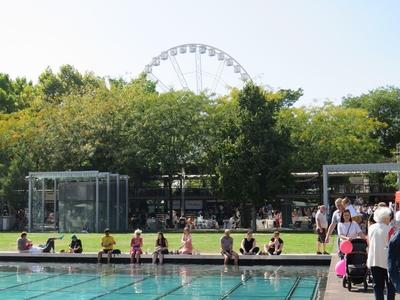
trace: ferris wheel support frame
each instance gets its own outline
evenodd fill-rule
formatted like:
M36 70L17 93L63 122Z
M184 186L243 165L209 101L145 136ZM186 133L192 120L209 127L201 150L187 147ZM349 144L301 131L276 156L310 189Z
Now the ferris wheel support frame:
M213 46L199 43L186 43L188 44L183 44L172 47L164 51L159 55L153 58L151 62L145 67L144 73L155 79L160 85L164 89L168 90L168 87L152 72L152 68L159 66L161 61L169 59L183 89L189 89L187 81L175 56L179 54L185 54L189 48L189 52L196 54L195 55L196 77L196 86L197 94L201 92L203 88L202 76L203 75L201 59L201 55L209 51L209 56L213 56L217 55L217 59L221 62L213 81L211 89L211 93L214 93L220 81L225 65L234 67L234 73L239 73L241 81L252 81L251 77L241 64L229 54Z

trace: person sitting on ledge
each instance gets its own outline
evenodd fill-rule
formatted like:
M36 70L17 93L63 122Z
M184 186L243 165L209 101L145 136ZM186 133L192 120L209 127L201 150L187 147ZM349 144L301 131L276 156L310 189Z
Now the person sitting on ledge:
M265 254L278 255L280 255L282 252L284 243L282 239L281 240L279 231L275 231L274 234L274 235L269 242L269 243L264 246Z
M98 263L100 263L103 254L107 254L107 263L110 263L111 258L113 250L113 247L116 243L114 239L110 234L110 231L107 227L104 231L105 236L102 237L101 244L103 250L99 251L98 254Z
M131 247L130 254L131 256L130 261L132 265L135 261L136 259L136 263L140 264L140 255L144 252L142 251L143 243L143 239L141 236L142 231L140 229L136 229L134 232L134 236L131 240L131 244L130 242Z
M234 264L238 266L238 261L239 257L237 253L233 250L233 239L230 235L230 230L225 228L224 235L220 240L221 244L221 253L224 257L224 264L226 265L228 264L230 259L234 260Z
M192 239L189 228L187 227L185 227L183 231L183 234L181 240L181 245L179 249L179 254L192 254L193 248L192 243Z
M69 246L69 253L82 253L83 249L81 240L80 240L75 234L71 236L71 242Z
M17 250L21 253L46 253L55 252L55 240L59 239L63 239L63 235L59 237L52 237L48 238L45 245L33 246L33 245L32 241L27 238L27 232L22 232L20 237L17 241Z
M152 261L154 265L155 264L158 256L160 265L161 264L163 264L164 256L164 254L168 254L168 242L166 238L164 236L162 232L159 232L158 235L157 239L155 243L155 250L153 253L153 257Z
M240 252L244 255L254 255L258 253L259 251L259 247L256 247L256 242L254 238L253 237L253 233L250 229L246 234L245 238L242 240L241 245Z

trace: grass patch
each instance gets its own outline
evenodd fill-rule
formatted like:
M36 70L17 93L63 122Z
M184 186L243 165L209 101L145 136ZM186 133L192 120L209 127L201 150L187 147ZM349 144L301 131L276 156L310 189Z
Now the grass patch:
M281 237L284 241L284 254L314 254L316 251L316 242L317 236L313 233L281 233ZM196 233L192 233L193 245L201 254L208 253L220 253L220 239L222 233ZM93 233L85 234L77 234L82 241L84 252L98 252L100 249L100 241L103 234L97 233ZM7 232L5 233L0 233L0 251L16 251L16 240L20 237L20 232ZM113 234L117 244L115 248L119 249L124 253L129 253L130 241L134 234L118 234ZM60 233L29 233L28 238L33 241L34 246L45 243L48 237L59 237ZM156 238L156 233L143 233L144 245L143 250L148 253L153 251ZM165 233L165 236L168 240L170 251L178 249L180 245L181 233ZM264 244L272 237L272 233L255 233L254 236L258 246L262 249ZM68 250L71 234L66 233L63 240L56 240L56 253L62 249ZM231 233L234 240L234 250L239 251L241 241L245 234L243 233ZM331 253L333 247L332 242L327 246L327 251Z

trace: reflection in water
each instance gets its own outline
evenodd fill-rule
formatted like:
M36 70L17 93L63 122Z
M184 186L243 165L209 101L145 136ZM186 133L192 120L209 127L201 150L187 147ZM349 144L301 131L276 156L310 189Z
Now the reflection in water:
M98 288L102 291L110 291L121 285L126 286L125 293L131 293L133 297L139 294L145 294L162 295L172 290L178 290L183 293L191 293L188 299L213 292L223 296L239 284L244 288L252 289L255 285L263 287L267 290L280 291L288 288L288 283L298 277L327 278L328 267L260 266L249 267L204 265L173 265L169 264L159 265L145 264L139 265L111 264L107 265L101 264L62 264L0 263L0 272L16 272L16 283L25 283L35 279L34 277L41 273L47 275L64 273L69 274L76 274L76 279L80 276L98 276ZM93 289L93 281L89 288Z

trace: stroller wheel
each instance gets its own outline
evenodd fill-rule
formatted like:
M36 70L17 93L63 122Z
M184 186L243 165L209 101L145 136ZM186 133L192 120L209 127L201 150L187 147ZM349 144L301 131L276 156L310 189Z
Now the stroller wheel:
M346 281L346 276L343 276L342 285L345 289L346 288L347 280Z
M348 291L352 291L351 290L352 285L351 287L351 282L349 279L348 284L347 288L348 286Z

